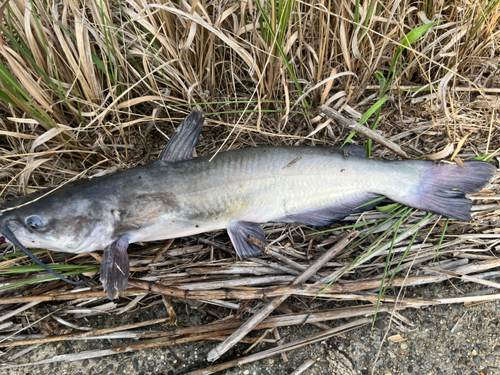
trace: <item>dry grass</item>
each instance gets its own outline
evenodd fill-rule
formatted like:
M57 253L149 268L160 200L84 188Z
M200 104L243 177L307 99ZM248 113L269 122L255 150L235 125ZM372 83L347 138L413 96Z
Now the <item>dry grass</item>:
M199 105L208 116L197 150L198 154L262 145L333 144L343 143L350 134L316 112L323 103L375 129L414 158L443 151L436 158L468 159L486 157L497 163L500 146L499 108L500 2L369 2L303 2L291 0L285 3L229 2L109 0L81 2L74 0L29 2L14 0L3 6L0 77L0 178L2 197L12 194L20 195L80 178L153 161L191 105ZM499 175L476 199L473 224L427 220L419 212L400 221L400 232L419 224L418 230L400 239L388 258L382 252L359 263L342 276L346 281L373 278L381 285L384 268L389 278L401 264L394 285L408 285L446 280L450 275L432 273L421 279L411 278L431 267L438 249L440 262L458 275L484 273L486 268L463 270L469 260L494 262L500 247ZM231 285L248 285L250 279L265 288L277 288L293 279L281 269L236 261L226 249L228 238L221 232L176 241L164 256L156 256L162 245L133 246L130 254L135 277L146 276L173 287L196 290L201 283L214 291L226 286L223 281L231 275ZM315 229L291 225L267 227L267 234L276 251L302 265L309 266L338 235L339 231L309 237ZM321 278L346 272L346 265L367 249L384 248L387 255L393 235L383 227L368 236L363 243L347 249L317 274ZM2 276L2 297L33 296L31 303L70 287L59 283L12 287L16 274ZM393 302L397 296L357 295L354 290L325 292L323 299ZM349 219L358 222L388 219L393 214L374 211ZM88 306L106 306L107 312L119 311L129 302L123 299L116 305L107 305L101 296ZM367 144L375 157L396 158L388 149ZM98 255L66 259L71 264L97 264ZM24 257L19 256L1 261L2 268L27 264ZM47 262L64 263L65 255L38 253ZM440 300L422 301L399 299L403 307L424 303L448 303ZM18 326L14 313L3 330L17 332ZM293 291L310 302L311 291ZM350 142L365 145L367 141L356 134ZM20 304L7 304L3 312L16 311ZM130 303L141 306L140 297ZM495 262L484 267L497 267Z

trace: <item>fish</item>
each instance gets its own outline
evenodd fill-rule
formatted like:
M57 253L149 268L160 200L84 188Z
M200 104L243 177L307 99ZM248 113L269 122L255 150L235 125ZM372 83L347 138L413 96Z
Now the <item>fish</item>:
M258 257L263 253L258 244L266 241L261 222L297 223L312 226L325 226L341 220L353 213L369 210L380 202L376 198L386 197L401 204L464 221L471 221L471 200L465 195L479 192L490 180L497 168L484 161L466 161L461 165L420 160L379 160L367 158L365 150L359 146L285 147L259 147L233 150L212 155L192 157L204 122L203 112L193 110L177 129L156 161L102 176L82 179L12 200L0 208L0 231L4 240L29 253L28 247L76 254L103 250L100 278L109 299L114 299L127 287L130 271L127 249L131 243L164 240L225 229L239 258ZM45 269L53 271L38 260Z

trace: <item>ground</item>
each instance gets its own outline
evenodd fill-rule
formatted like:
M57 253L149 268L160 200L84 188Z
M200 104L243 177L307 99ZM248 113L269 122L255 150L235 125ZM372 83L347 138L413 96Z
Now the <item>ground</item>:
M317 361L303 374L338 374L330 371L327 358L332 352L341 351L352 361L357 374L379 374L472 375L500 373L500 320L498 316L500 302L488 302L469 307L461 305L441 305L420 309L408 309L400 312L412 325L405 323L389 325L389 315L381 313L373 328L365 326L338 337L334 337L287 353L288 362L284 363L280 355L224 371L220 374L259 374L268 375L289 374L308 359L313 358ZM212 342L179 345L169 348L149 349L131 353L119 354L95 359L17 368L6 371L8 375L29 374L33 375L44 374L92 375L103 374L185 374L208 366L205 355L216 345ZM18 362L30 362L46 359L56 355L108 348L112 342L107 340L95 341L71 341L54 344L46 344L19 358ZM97 327L108 327L167 315L164 307L157 305L157 307L117 316L101 316L89 319L88 326ZM200 325L214 319L186 306L183 301L176 301L173 306L178 313L178 326ZM320 329L310 325L279 328L285 343L317 333ZM449 293L450 284L446 282L414 290L427 298ZM220 361L226 361L242 354L248 345L240 344ZM381 343L383 338L399 334L405 341ZM462 291L469 292L473 287L459 284L455 286ZM259 344L252 352L264 350L268 344ZM125 343L125 340L113 340L113 344ZM328 325L339 325L342 320ZM228 315L231 310L223 309ZM290 305L299 302L293 300Z

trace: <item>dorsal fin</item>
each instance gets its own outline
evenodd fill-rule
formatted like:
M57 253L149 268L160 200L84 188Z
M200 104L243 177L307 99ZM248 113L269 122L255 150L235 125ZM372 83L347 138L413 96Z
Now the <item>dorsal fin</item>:
M169 162L173 162L191 159L203 124L205 119L201 111L192 111L189 115L181 124L161 153L158 160Z

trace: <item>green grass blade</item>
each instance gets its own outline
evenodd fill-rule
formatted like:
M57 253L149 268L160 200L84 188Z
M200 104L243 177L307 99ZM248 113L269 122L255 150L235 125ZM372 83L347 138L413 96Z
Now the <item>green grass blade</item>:
M437 247L435 256L433 260L434 263L437 259L438 254L444 238L450 219L451 218L447 218L442 232Z
M392 212L402 207L402 205L398 203L395 203L380 207L378 205L376 208L377 211L382 212Z
M403 51L413 43L419 39L430 29L434 26L440 23L440 21L437 21L422 25L412 30L401 40L400 45L397 49L389 70L387 84L384 90L387 90L394 80L396 76L395 67L398 62L401 55ZM402 63L401 66L405 66Z
M3 268L0 269L0 274L12 274L34 272L39 272L45 270L43 268L37 265L28 265L26 266L18 266ZM55 271L72 271L70 272L83 271L88 272L89 265L80 265L58 264L51 264L47 266ZM91 268L95 268L93 265Z
M387 198L384 196L377 198L370 201L364 204L357 207L357 208L361 208L372 204L383 200Z
M384 97L380 99L369 108L367 112L362 116L359 122L360 124L364 124L376 111L380 109L383 104L387 101L388 97L384 95ZM354 130L347 138L342 145L343 148L352 138L353 138L356 133Z
M478 156L472 159L472 160L476 161L480 161L491 162L492 160L497 154L500 150L497 150L497 151L491 154L489 154Z
M386 289L384 287L384 282L387 276L388 271L391 263L392 257L392 253L397 235L401 224L403 221L405 216L403 215L397 222L394 231L394 235L386 258L386 262L383 273L382 278L380 289L378 294L378 298L376 306L376 309L373 320L372 327L373 328L377 317L379 305L384 294Z
M357 228L374 224L381 222L384 219L378 219L380 220L376 220L368 222L363 222L345 226L335 228L317 232L306 235L306 237L309 236L337 231L341 230Z
M5 290L16 287L21 286L37 283L44 281L52 280L58 278L55 276L51 275L49 276L22 281L20 282L11 284L3 286L0 287L0 290ZM74 275L80 275L84 273L95 272L99 271L99 267L90 267L83 271L68 272L60 274L65 277L66 277Z
M260 14L263 19L267 29L271 35L272 39L276 41L275 45L278 49L289 72L293 80L297 90L299 92L299 96L302 96L303 92L294 71L289 62L283 50L282 45L279 44L276 35L271 26L270 22L265 13L263 8L259 1L255 2L255 3L259 9ZM304 98L303 100L305 108L309 109L311 108L306 98Z
M408 208L405 206L401 206L395 213L388 218L383 220L382 222L371 230L365 235L352 244L351 247L353 247L364 240L369 236L375 232L377 230L381 228L386 224L392 220L397 216L404 213L404 211Z

